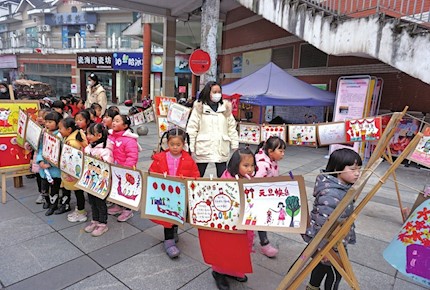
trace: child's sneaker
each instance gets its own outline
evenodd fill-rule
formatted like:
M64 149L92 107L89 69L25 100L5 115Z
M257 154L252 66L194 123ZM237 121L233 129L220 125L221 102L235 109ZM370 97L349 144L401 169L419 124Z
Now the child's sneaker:
M164 240L164 248L166 252L169 257L169 258L173 259L179 256L180 255L180 251L178 247L177 247L175 242L174 239Z
M261 252L261 253L270 258L272 258L276 256L279 250L271 246L270 242L269 244L265 245L266 246L261 246L260 250Z
M95 229L96 230L92 231L91 235L94 237L98 237L102 235L109 230L108 229L108 228L106 224L100 223L99 223Z
M68 218L73 216L76 215L76 214L78 210L76 206L74 210L74 211L68 214L67 216Z
M40 193L35 202L36 204L40 204L44 203L45 199L44 195L41 193Z
M69 222L83 222L87 221L87 213L84 211L74 211L75 214L67 218Z
M91 221L89 225L87 225L84 229L85 232L90 233L94 231L98 225L100 223L97 221Z
M132 215L134 215L132 210L124 209L123 209L121 214L118 216L117 221L120 222L124 222L128 220L134 216Z
M112 206L113 207L108 208L108 214L111 215L121 214L123 212L123 208L116 204Z

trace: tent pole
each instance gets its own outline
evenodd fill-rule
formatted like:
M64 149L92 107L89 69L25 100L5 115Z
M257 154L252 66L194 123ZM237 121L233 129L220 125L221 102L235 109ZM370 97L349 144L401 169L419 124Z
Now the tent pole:
M328 122L329 111L329 107L327 105L326 110L326 118L325 122Z

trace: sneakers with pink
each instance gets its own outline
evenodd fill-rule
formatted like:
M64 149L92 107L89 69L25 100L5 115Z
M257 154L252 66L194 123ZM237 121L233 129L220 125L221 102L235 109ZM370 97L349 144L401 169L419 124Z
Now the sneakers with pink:
M93 237L98 237L102 235L109 230L108 229L108 228L106 224L100 223L99 223L96 228L91 234Z
M278 252L278 249L274 248L270 243L264 246L261 246L260 251L261 253L270 258L272 258L276 256Z
M98 221L91 221L91 223L87 225L84 229L85 232L90 233L94 231L97 227L99 223Z
M123 208L116 204L112 206L113 207L108 208L108 214L111 215L121 214L123 212Z
M70 222L83 222L87 221L87 214L85 210L81 211L76 210L76 211L73 212L73 214L74 215L68 216L67 220Z
M134 215L132 210L127 209L123 209L121 214L118 216L117 221L120 222L124 222L128 220L134 216L132 215Z

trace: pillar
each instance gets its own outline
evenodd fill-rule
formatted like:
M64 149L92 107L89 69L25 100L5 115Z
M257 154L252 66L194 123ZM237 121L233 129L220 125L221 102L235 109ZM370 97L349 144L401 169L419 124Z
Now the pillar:
M145 96L149 96L150 94L150 84L151 62L151 24L149 23L144 23L143 26L143 57L142 80L142 92L141 99Z
M175 83L175 66L176 32L176 19L171 17L166 17L164 21L163 46L163 67L162 84L163 94L166 96L173 97L175 90L174 91Z

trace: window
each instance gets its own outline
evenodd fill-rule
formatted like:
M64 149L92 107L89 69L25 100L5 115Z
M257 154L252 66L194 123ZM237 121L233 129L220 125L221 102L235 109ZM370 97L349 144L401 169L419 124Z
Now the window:
M25 29L26 39L27 40L26 47L33 48L41 47L42 45L43 44L39 43L38 34L38 30L36 26L34 27L30 27Z
M328 55L323 52L319 50L313 46L309 44L302 44L300 47L300 62L299 67L301 68L318 67L326 67L327 65Z
M288 69L293 67L293 61L294 49L293 45L288 47L278 48L273 49L272 52L272 62L278 66L283 69Z
M119 46L123 48L131 48L131 37L126 36L122 36L122 31L126 29L129 25L128 23L109 23L108 22L106 32L107 30L107 34L106 36L108 39L112 37L113 33L115 33L116 48L120 47ZM120 37L121 41L120 45L118 42L118 37ZM106 42L109 43L109 41Z
M71 77L71 65L65 64L52 64L30 63L25 63L25 73L30 80L39 81L50 84L54 92L54 96L58 96L65 95L70 93Z
M77 7L76 6L72 6L71 9L71 13L77 13L78 11Z

